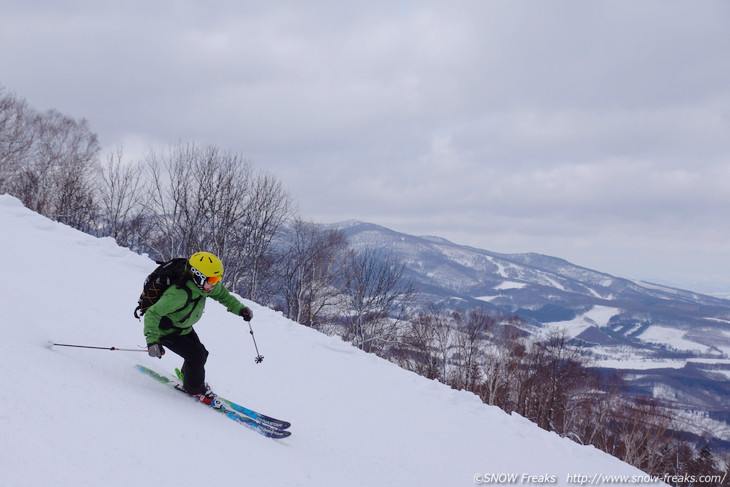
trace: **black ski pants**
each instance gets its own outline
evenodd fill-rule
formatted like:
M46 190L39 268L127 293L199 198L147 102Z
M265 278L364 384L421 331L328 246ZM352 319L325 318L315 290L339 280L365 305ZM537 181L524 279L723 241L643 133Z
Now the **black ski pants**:
M205 347L201 342L196 332L192 329L191 332L184 335L169 335L162 337L159 341L163 346L177 354L183 358L184 362L181 370L184 375L184 387L186 391L191 394L199 394L205 392L205 365L209 353Z

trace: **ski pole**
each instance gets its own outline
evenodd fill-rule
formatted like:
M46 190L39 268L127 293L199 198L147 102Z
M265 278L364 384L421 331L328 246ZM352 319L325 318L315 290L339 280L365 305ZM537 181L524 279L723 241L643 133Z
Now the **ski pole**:
M256 351L257 355L255 359L255 363L259 364L263 361L264 357L260 354L257 346L254 334L250 321L248 323L249 325L250 333L252 337Z
M114 347L110 347L90 346L83 345L63 344L59 343L49 342L48 344L48 348L55 346L72 347L77 348L96 349L114 351L126 351L143 352L147 352L146 348L131 349Z

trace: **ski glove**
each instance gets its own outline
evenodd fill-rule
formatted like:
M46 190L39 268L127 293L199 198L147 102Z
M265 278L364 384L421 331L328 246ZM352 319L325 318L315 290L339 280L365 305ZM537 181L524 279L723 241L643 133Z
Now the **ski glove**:
M165 350L162 345L158 343L148 344L148 352L149 356L159 358L161 359L164 354L165 354Z
M251 308L247 307L243 307L240 312L240 316L242 316L245 321L248 322L252 320L253 316L253 312Z

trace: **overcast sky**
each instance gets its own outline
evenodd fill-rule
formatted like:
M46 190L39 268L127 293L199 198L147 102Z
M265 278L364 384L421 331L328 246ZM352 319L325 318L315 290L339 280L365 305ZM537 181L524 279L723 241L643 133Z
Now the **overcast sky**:
M0 0L0 84L39 110L54 108L71 117L87 119L107 154L121 146L129 158L182 141L216 145L249 158L256 168L272 171L293 196L303 218L325 223L357 218L407 233L437 235L459 243L504 253L536 252L564 258L576 264L621 276L667 283L705 292L730 290L730 1L718 0L638 0L310 1L130 1Z

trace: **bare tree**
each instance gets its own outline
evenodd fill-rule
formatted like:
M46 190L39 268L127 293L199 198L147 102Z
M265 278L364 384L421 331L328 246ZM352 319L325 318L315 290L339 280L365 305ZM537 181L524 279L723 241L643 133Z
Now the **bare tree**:
M457 330L454 336L454 345L453 370L448 382L453 388L477 392L483 377L483 370L482 366L486 359L486 340L487 334L496 324L496 320L481 309L477 308L464 312L459 312L454 314Z
M405 278L405 266L396 262L394 258L378 250L367 249L359 252L351 251L347 259L342 273L343 279L342 286L345 308L347 312L347 338L360 348L367 351L375 351L374 343L379 342L381 347L397 339L398 322L405 317L414 295L413 285Z
M70 225L83 231L90 231L96 216L94 177L98 166L97 156L99 149L96 135L91 132L86 120L74 120L54 110L50 110L42 114L35 114L30 121L33 142L28 155L22 162L12 180L10 187L13 194L20 198L27 207L48 217Z
M570 345L569 340L565 332L550 334L545 341L534 343L533 354L537 359L535 366L539 372L540 379L535 392L537 396L533 402L535 406L533 410L539 426L550 431L564 432L565 415L572 397L577 397L586 381L585 369L583 366L586 361L584 352L576 346Z
M667 440L666 434L672 425L672 420L668 412L660 407L657 401L651 398L640 398L633 404L616 411L616 433L621 449L618 456L624 461L647 471L654 471L661 451Z
M319 324L321 315L335 305L341 292L336 285L341 257L346 252L347 240L342 231L321 229L318 225L297 219L292 224L288 233L286 248L283 253L280 266L280 283L285 315L291 319L308 326L315 326Z
M282 227L293 215L293 203L289 194L272 174L265 172L256 172L251 175L249 187L244 203L243 220L236 225L236 231L229 236L229 244L230 260L236 260L235 273L230 277L240 292L254 300L262 300L273 293L272 287L276 282L276 256L273 248L274 238Z
M96 212L94 178L99 148L96 135L91 132L86 120L74 120L54 110L40 113L28 107L25 101L6 93L4 88L0 86L0 190L9 192L19 198L27 207L48 217L62 222L84 231L92 230Z
M413 319L409 320L407 328L400 338L400 342L395 355L397 363L402 367L429 379L435 379L446 383L446 368L448 360L448 349L453 328L451 319L446 311L441 307L430 305L427 310L418 313Z
M507 409L505 401L500 401L500 397L508 387L510 378L509 373L509 351L506 347L493 342L488 342L484 348L484 359L481 365L481 372L483 379L481 386L478 392L483 401L487 404L492 405L498 405Z
M245 214L245 201L251 179L251 167L241 156L225 152L214 146L198 147L193 144L178 144L162 155L152 152L146 157L152 187L150 206L150 214L155 216L155 225L159 231L152 243L154 253L164 259L184 255L203 249L222 255L227 249L226 243L235 226L243 221Z
M10 191L12 181L19 171L27 162L33 142L33 133L31 122L33 116L25 101L9 93L0 84L0 191Z
M250 163L240 155L227 152L211 145L201 148L193 144L179 144L163 154L151 152L146 159L151 185L150 214L154 216L155 233L151 238L150 246L156 256L166 259L204 249L221 256L226 266L225 280L230 287L253 299L258 297L258 284L262 279L261 274L271 267L266 261L274 235L289 215L291 206L290 198L273 176L263 173L254 173Z
M141 250L148 236L149 226L144 209L148 207L146 199L148 194L142 168L139 164L126 163L123 159L123 150L119 148L108 156L106 163L101 166L99 176L99 188L100 224L97 234L112 237L121 245L129 247L135 250Z

